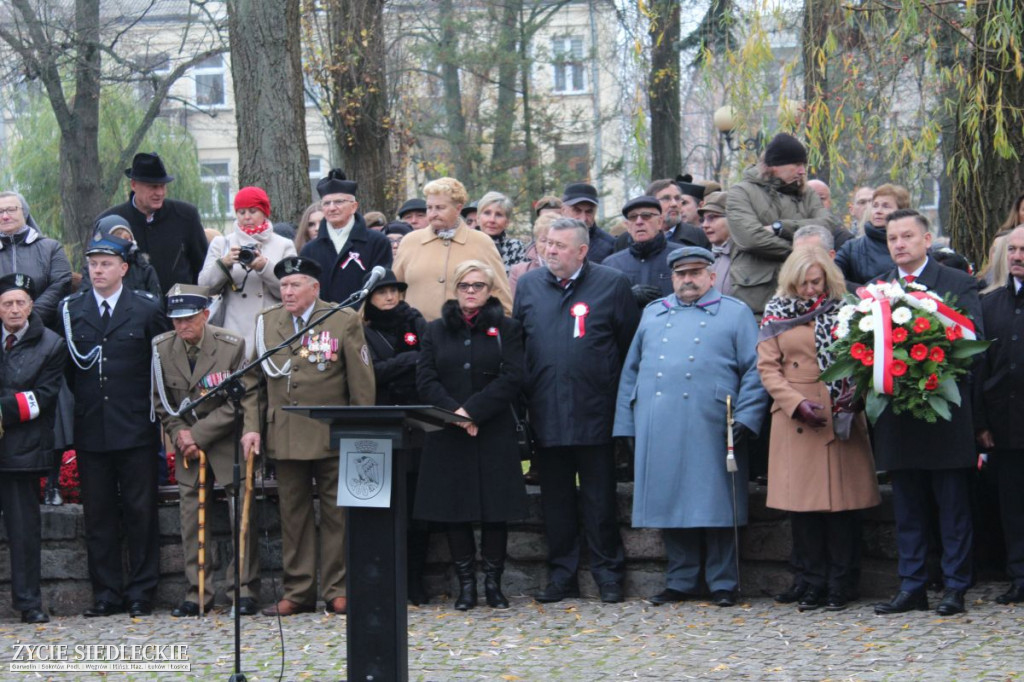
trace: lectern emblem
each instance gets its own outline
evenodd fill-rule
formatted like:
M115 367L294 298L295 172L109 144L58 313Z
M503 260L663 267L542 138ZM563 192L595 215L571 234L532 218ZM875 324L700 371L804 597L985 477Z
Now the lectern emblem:
M347 454L346 461L345 484L350 494L355 498L363 500L371 499L379 493L383 487L385 452L376 452L378 445L374 440L359 440L355 442L356 452Z

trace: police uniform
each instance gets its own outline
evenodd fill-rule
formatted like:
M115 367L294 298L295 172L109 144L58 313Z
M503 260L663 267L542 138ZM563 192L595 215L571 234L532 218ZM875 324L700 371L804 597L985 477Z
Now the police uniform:
M103 301L95 289L65 298L60 307L63 329L69 350L66 378L75 400L74 438L81 481L89 570L96 604L86 612L86 616L106 616L119 611L127 604L131 615L149 615L159 575L159 535L157 503L159 431L150 414L150 363L152 339L169 328L159 300L147 291L130 291L123 287ZM114 255L125 258L121 246L99 238L86 249L86 255ZM123 530L128 551L127 576L123 575L121 535ZM113 303L108 323L104 321L100 311L103 303Z
M359 316L347 308L332 315L305 336L263 362L259 394L266 399L266 438L262 451L276 462L282 532L283 597L305 612L314 608L317 600L316 569L317 552L313 502L315 480L320 502L320 593L328 605L346 594L344 549L345 511L336 505L339 466L338 453L329 446L329 425L282 409L286 406L311 405L373 405L375 400L375 379ZM267 309L257 317L256 354L276 346L296 333L295 318L282 304ZM280 261L274 271L282 279L291 274L304 274L317 279L321 268L309 258L293 257ZM256 391L246 395L245 432L259 432ZM331 305L316 298L306 324L329 310Z
M172 330L153 339L154 408L167 435L176 443L180 431L188 430L196 444L205 452L211 473L206 476L207 500L212 500L214 479L229 492L229 509L232 503L235 444L233 406L222 392L191 411L179 409L185 399L197 400L243 365L246 357L244 339L230 331L206 323L195 360L189 360L189 345ZM171 613L176 616L198 615L199 460L186 461L179 455L176 468L180 499L180 515L185 574L189 586L184 603ZM245 561L240 568L240 610L243 615L255 615L259 590L259 566L255 531L251 529L246 538ZM171 319L201 314L210 302L205 287L177 284L167 296L167 314ZM214 589L206 589L204 609L209 610L214 600ZM226 569L230 580L234 578L233 563Z

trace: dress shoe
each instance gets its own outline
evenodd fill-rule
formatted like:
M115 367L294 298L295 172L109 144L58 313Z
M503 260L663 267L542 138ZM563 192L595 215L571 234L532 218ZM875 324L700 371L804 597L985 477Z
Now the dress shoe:
M92 606L88 608L83 612L83 616L87 618L100 617L104 617L119 613L123 610L121 606L104 600L99 600Z
M655 606L671 603L682 602L688 600L695 599L696 595L671 588L667 588L661 592L646 599L646 601Z
M798 610L802 612L816 609L823 605L826 599L826 593L823 587L808 586L798 603Z
M49 616L42 610L33 608L22 611L21 616L21 622L28 624L39 624L48 623L50 620Z
M561 601L567 598L580 598L580 593L578 585L574 580L570 582L552 582L547 585L545 589L535 595L535 601L542 603L552 603Z
M947 589L936 610L937 614L944 616L950 616L965 612L964 590Z
M146 600L135 600L130 603L128 610L129 616L133 618L137 617L148 616L152 614L152 603Z
M730 590L716 590L711 593L710 601L717 606L722 607L731 607L736 605L736 595L734 591Z
M185 600L171 611L171 616L176 618L185 617L197 617L200 612L199 605L196 603L191 601Z
M283 599L278 602L262 610L261 613L267 616L289 616L300 613L315 612L315 605L305 605L294 602L287 599Z
M239 614L243 616L252 616L257 614L259 610L256 600L250 597L241 597L239 601Z
M874 607L875 613L881 615L904 613L916 610L921 611L925 611L929 609L928 599L925 590L915 592L901 591L889 602L876 603Z
M51 506L61 506L63 503L62 497L59 491L56 487L46 487L44 494L44 504Z
M825 610L830 611L839 611L844 610L852 599L851 597L841 590L830 590L825 601Z
M599 592L602 603L620 603L624 601L624 591L621 583L610 581L599 585Z
M1024 602L1024 586L1020 585L1011 585L1009 589L1003 594L999 596L995 599L996 603L1003 605L1007 605L1011 604Z
M334 614L343 615L347 613L347 597L341 596L333 599L325 603L325 612Z
M774 596L773 598L775 602L785 604L797 602L801 599L808 588L807 583L796 579L787 590Z

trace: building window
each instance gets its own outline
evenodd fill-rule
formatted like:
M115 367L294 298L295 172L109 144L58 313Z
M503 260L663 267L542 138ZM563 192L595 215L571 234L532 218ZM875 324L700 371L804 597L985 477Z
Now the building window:
M561 93L578 93L585 92L587 87L584 59L583 41L582 37L566 36L553 39L553 91Z
M200 106L220 106L225 104L225 65L223 55L218 54L210 57L197 64L194 69L195 87L195 103Z
M316 187L318 183L327 173L326 165L323 159L318 156L310 156L309 160L308 173L310 184L311 196L314 201L318 200L319 196Z
M232 206L230 166L229 162L204 162L200 164L201 180L207 188L210 198L208 204L203 207L203 217L220 219L229 218L233 215Z

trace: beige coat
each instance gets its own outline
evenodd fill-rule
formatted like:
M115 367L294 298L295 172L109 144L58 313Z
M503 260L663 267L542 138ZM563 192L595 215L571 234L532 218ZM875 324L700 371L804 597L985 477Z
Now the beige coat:
M764 387L774 399L769 456L767 507L800 512L834 512L872 507L880 502L874 463L863 412L856 416L849 440L841 441L834 437L831 414L832 406L826 385L821 382L815 354L813 322L789 330L758 344L758 367ZM826 406L824 412L828 422L823 428L814 429L793 418L799 404L804 398Z
M511 315L512 299L503 261L492 239L484 233L471 230L461 220L452 240L443 240L430 228L417 230L405 236L400 243L393 267L397 279L409 285L405 300L414 308L420 311L427 321L439 319L443 302L455 298L453 274L457 266L464 261L474 259L483 261L494 271L495 283L491 294L502 303L506 315Z
M327 331L340 342L337 361L327 362L325 371L319 371L316 364L301 356L302 346L297 340L289 348L276 353L269 358L280 369L291 360L290 374L274 378L261 372L260 391L266 398L266 444L263 450L271 458L282 460L311 460L339 457L329 446L329 425L316 420L283 410L284 406L353 405L375 405L375 387L374 374L359 316L349 308L336 313L314 329L318 332ZM280 304L261 313L265 346L269 350L294 334L293 316ZM255 392L251 391L246 397L245 432L259 431ZM315 319L331 306L318 298L311 319Z

